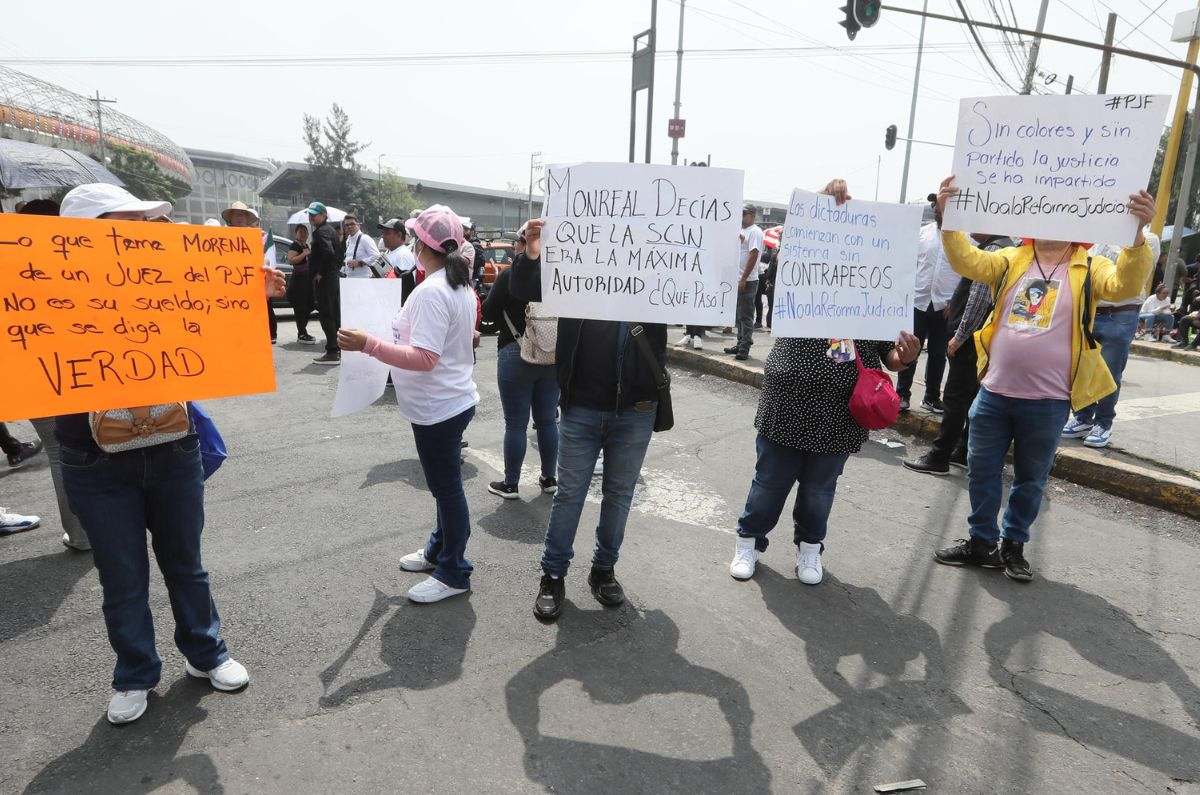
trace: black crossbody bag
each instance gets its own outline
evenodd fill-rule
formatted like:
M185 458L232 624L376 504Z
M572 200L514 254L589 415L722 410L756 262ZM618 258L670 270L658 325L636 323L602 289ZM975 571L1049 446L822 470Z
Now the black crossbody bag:
M644 335L644 327L639 324L631 328L630 333L634 340L655 381L658 392L657 407L653 432L662 432L670 430L674 424L672 400L670 388L671 381L669 373L660 366L648 341Z

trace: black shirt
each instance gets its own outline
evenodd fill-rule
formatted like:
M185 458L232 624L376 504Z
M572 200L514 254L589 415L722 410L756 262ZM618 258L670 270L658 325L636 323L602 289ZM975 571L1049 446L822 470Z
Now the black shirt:
M498 330L497 337L497 349L502 349L516 340L505 319L505 314L520 335L523 335L525 330L525 311L529 302L516 298L510 290L511 269L506 269L497 277L483 306L482 313L483 319L496 325Z
M849 410L849 401L858 377L856 361L838 362L826 355L830 345L829 339L781 338L776 341L765 362L763 384L755 425L761 434L778 445L817 454L838 454L858 452L869 433L855 421ZM855 344L867 368L883 369L882 359L894 346L892 342L856 340Z
M314 275L329 276L336 278L342 265L342 259L339 255L339 242L335 233L327 222L314 228L311 234L309 263L310 269Z
M294 274L306 274L309 270L309 265L308 258L305 258L292 265ZM298 241L293 241L289 247L289 252L300 254L304 252L306 246Z

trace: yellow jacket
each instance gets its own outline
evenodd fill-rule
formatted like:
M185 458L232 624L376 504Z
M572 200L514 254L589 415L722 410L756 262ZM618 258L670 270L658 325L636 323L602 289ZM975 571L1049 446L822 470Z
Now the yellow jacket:
M974 335L978 359L979 376L982 381L987 369L991 342L996 330L997 317L1009 294L1033 262L1033 248L1031 244L989 252L978 250L965 233L944 231L942 235L943 248L950 264L961 276L990 285L995 299L993 311L984 326ZM1075 363L1071 377L1071 406L1077 411L1096 402L1117 389L1097 344L1085 342L1083 332L1083 291L1088 269L1088 255L1084 247L1076 247L1069 268L1069 279L1073 297L1072 352ZM1118 301L1138 297L1154 266L1150 246L1144 244L1139 247L1123 249L1116 264L1104 257L1091 257L1091 312L1086 322L1089 330L1093 327L1097 300Z

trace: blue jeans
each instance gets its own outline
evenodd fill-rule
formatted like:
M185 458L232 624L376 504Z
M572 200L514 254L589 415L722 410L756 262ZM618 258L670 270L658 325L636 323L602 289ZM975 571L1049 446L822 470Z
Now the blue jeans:
M1153 327L1162 326L1168 331L1174 329L1175 319L1173 314L1163 313L1148 313L1139 315L1139 321Z
M968 484L971 507L969 522L971 536L994 544L1001 537L1020 543L1028 542L1030 528L1038 514L1046 482L1052 467L1061 432L1070 410L1070 401L1051 399L1018 399L1001 396L981 387L970 412L970 434L968 440ZM1014 477L1001 533L997 523L1003 488L1002 477L1005 457L1011 443L1013 447Z
M159 682L162 665L155 647L154 629L149 603L149 572L146 532L150 532L152 549L166 586L176 626L174 640L182 655L196 668L205 672L221 665L230 656L220 636L220 619L210 592L209 578L201 562L200 538L204 522L204 486L198 438L193 434L179 441L115 454L85 452L61 446L60 452L64 484L72 510L79 519L91 543L103 593L103 612L110 642L117 656L112 686L116 690L151 689Z
M617 561L635 487L653 431L656 403L647 410L603 411L574 406L564 409L559 428L560 444L558 467L558 489L553 500L541 564L546 574L564 576L573 556L573 546L582 510L590 485L599 453L603 450L602 500L596 534L596 544L592 564L594 568L612 569Z
M456 416L432 425L412 425L415 444L428 487L436 502L436 525L427 542L424 552L426 559L436 566L431 576L452 588L469 589L469 579L474 567L465 557L465 550L470 534L469 510L463 487L461 468L462 459L461 442L463 435L475 412L474 406Z
M832 507L837 482L849 457L849 453L829 454L814 453L781 446L759 433L756 441L757 459L756 470L743 513L738 522L737 535L742 538L754 538L759 552L767 550L768 535L776 525L793 486L799 484L793 511L794 543L821 543L826 535L828 517Z
M560 396L555 365L532 365L520 358L520 343L510 343L499 351L497 363L497 378L505 423L504 448L505 484L518 485L527 447L527 431L531 410L537 432L542 478L555 478L558 451L557 404Z
M1075 414L1076 419L1085 423L1092 423L1105 429L1111 429L1115 416L1122 378L1127 362L1131 345L1138 326L1139 319L1137 311L1126 311L1113 314L1096 314L1093 334L1101 348L1101 354L1117 386L1117 390L1096 403L1081 410Z

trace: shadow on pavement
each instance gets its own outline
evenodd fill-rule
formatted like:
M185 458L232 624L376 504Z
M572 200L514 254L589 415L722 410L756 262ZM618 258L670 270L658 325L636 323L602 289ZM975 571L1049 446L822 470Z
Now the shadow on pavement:
M1038 730L1065 735L1085 747L1103 749L1183 781L1200 782L1200 736L1186 734L1158 722L1057 689L1032 679L1028 674L1055 666L1036 659L1020 668L1005 665L1026 639L1035 640L1042 634L1063 640L1089 663L1127 681L1165 685L1176 697L1196 729L1200 732L1200 690L1178 663L1123 610L1099 596L1067 583L1040 579L1028 587L1015 587L1003 578L981 574L978 579L992 596L1008 605L1012 613L986 630L984 642L991 674L996 682L1051 719L1037 726ZM1080 670L1060 671L1065 676L1082 675Z
M399 482L403 482L416 489L423 490L428 490L422 467L418 459L414 458L374 465L369 469L363 483L359 486L360 490L379 485ZM478 473L478 468L469 461L464 461L461 466L462 478L464 482L474 479Z
M468 595L433 606L416 605L402 595L390 596L376 589L373 603L358 633L346 650L319 675L324 693L318 703L325 708L337 707L358 696L385 689L401 688L419 690L435 688L456 680L461 676L466 647L476 623L476 615ZM350 681L329 692L346 663L351 660L370 631L393 607L392 612L380 634L380 660L389 670Z
M678 653L679 629L663 611L639 612L628 605L616 610L581 611L568 602L558 624L555 647L519 671L506 685L507 714L523 739L526 777L551 791L644 792L685 791L766 791L771 775L751 743L752 712L746 691L739 682L717 671L691 663ZM553 687L565 681L577 681L593 703L628 706L647 696L681 693L696 694L716 701L731 734L731 755L715 759L681 759L627 747L542 735L539 698ZM703 730L683 718L680 726L654 725L653 732L671 737ZM627 727L628 733L635 735L644 729ZM645 723L656 722L648 715Z
M939 635L933 627L916 617L897 613L874 590L843 583L827 571L822 585L811 588L760 564L755 580L761 589L765 606L795 635L804 641L808 665L817 680L840 702L798 723L793 730L807 751L827 775L835 775L859 748L878 746L889 741L897 728L931 724L971 711L954 693L945 688L945 663ZM849 681L837 670L842 659L860 656L863 666L888 681L871 689ZM924 678L904 677L909 663L924 659Z
M113 728L102 715L83 744L51 762L38 773L24 792L95 792L148 793L182 781L199 793L224 793L216 766L208 755L200 753L177 756L190 728L209 714L198 704L205 696L228 697L214 693L210 685L185 678L176 681L161 698L152 691L147 713L135 723Z
M0 642L9 640L37 627L45 625L59 608L75 586L93 567L92 555L87 553L56 552L37 557L11 561L0 565L0 638Z
M540 545L544 542L553 496L544 494L529 502L521 500L500 500L493 512L478 519L476 523L483 531L499 539L533 545Z

